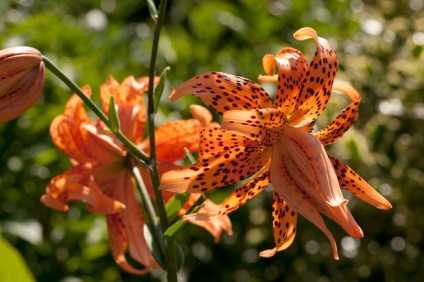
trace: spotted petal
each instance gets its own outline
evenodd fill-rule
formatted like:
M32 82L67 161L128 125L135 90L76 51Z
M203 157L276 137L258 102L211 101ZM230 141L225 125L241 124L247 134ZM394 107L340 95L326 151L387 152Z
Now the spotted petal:
M349 105L345 107L341 113L337 116L335 120L331 122L328 126L321 130L317 132L313 133L321 142L325 146L331 144L340 138L356 121L358 117L358 110L359 104L361 99L359 93L352 87L346 84L342 83L336 81L333 86L333 90L337 90L347 95L352 101Z
M248 201L257 195L265 189L270 183L270 175L269 171L270 163L269 161L257 174L253 179L237 188L229 197L227 197L221 205L221 208L219 212L220 215L228 214L238 209Z
M274 106L272 100L261 86L254 82L245 78L224 73L218 72L209 72L197 76L187 81L176 88L172 93L169 100L175 101L176 100L185 94L192 94L200 99L205 103L221 114L229 110L237 110L269 108L273 108Z
M292 114L296 109L300 103L302 98L301 94L302 86L306 81L305 80L307 69L309 64L304 55L299 51L293 48L283 48L275 56L268 54L263 57L263 67L268 75L273 76L275 67L278 66L278 83L276 92L275 103L276 106L281 112L285 113L289 121L292 119ZM264 77L260 76L259 80L264 82Z
M199 159L204 159L209 158L215 155L232 149L244 147L260 147L259 143L249 138L231 131L223 130L217 127L209 127L201 130L199 140L200 142L199 147Z
M228 111L224 113L221 129L233 131L238 133L260 143L262 145L269 146L275 143L278 138L281 129L286 122L287 121L283 113L276 109L270 108L260 109L240 111L236 110Z
M363 179L354 171L349 167L340 161L334 158L330 157L330 161L331 161L334 167L339 180L340 187L348 191L364 201L380 209L390 209L392 206L385 198L374 189Z
M284 250L288 248L292 243L295 237L296 233L297 216L297 212L288 205L283 199L279 197L277 193L274 193L273 199L272 210L273 223L274 237L276 247L272 249L263 251L260 254L261 257L269 257L273 256L276 252Z
M303 40L313 38L318 46L317 51L308 68L302 87L298 104L295 111L292 115L290 121L292 126L302 126L315 120L324 110L329 100L333 83L338 67L336 56L332 48L326 40L317 36L316 32L311 28L306 27L299 30L294 34L294 37L299 40Z
M210 157L210 158L200 160L195 164L188 167L177 170L167 172L162 175L160 189L175 192L203 192L238 182L248 178L262 168L266 163L270 157L269 150L264 150L260 147L237 147Z

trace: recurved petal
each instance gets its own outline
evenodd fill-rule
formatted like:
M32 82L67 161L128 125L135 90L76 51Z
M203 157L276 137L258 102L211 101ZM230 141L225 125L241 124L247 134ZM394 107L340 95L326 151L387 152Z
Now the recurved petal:
M391 208L392 206L385 198L374 189L361 177L353 170L345 164L338 160L332 157L329 157L335 169L339 182L341 188L345 189L354 195L373 206L377 208L386 210Z
M279 197L277 193L274 193L273 199L272 210L273 223L274 237L276 248L268 250L262 251L259 256L265 257L269 257L273 256L276 252L284 250L288 248L292 243L295 237L296 233L297 216L297 212L288 205L284 200Z
M331 233L326 226L326 224L317 210L311 203L307 194L296 184L295 180L291 178L290 174L285 162L285 157L283 152L281 152L279 146L273 146L272 162L270 172L271 182L274 188L274 190L280 198L284 199L287 203L291 207L310 221L320 229L328 238L331 244L333 251L333 255L335 259L338 259L337 245Z
M229 110L238 110L253 109L270 108L274 107L272 100L261 86L251 80L241 77L219 72L209 72L197 76L187 81L176 88L175 88L170 97L170 101L174 101L186 94L192 94L200 99L205 103L221 114Z
M224 113L221 128L224 130L233 131L250 139L258 142L262 145L267 146L273 145L277 140L281 129L287 121L286 117L279 110L271 108L265 108L265 109L243 110L245 111L234 110L228 111Z
M87 203L89 211L107 214L121 211L125 209L125 204L119 201L117 201L103 194L94 181L90 173L90 166L86 165L82 166L75 166L68 170L64 173L52 179L46 189L46 193L41 198L41 200L45 205L58 210L67 211L68 209L66 202L78 200Z
M215 204L215 203L208 199L206 199L203 203L201 208L197 214L190 214L184 217L184 220L201 227L208 231L214 238L214 242L217 243L220 241L220 238L223 231L232 236L232 225L230 220L227 215L216 215L220 209L220 205ZM201 193L192 193L186 203L183 210L179 214L180 216L184 215L188 208L192 206L197 200L200 197ZM200 216L200 220L197 215L204 215L204 218ZM212 215L209 219L207 215Z
M197 163L188 167L177 170L167 172L162 175L160 189L175 192L203 192L238 182L248 178L262 168L270 158L270 154L265 151L260 147L238 147L221 153L216 154L206 159L199 159Z
M325 146L331 144L340 138L345 132L351 128L356 121L358 117L358 110L359 104L361 99L359 93L352 87L346 84L335 81L333 86L333 90L337 90L347 95L352 101L349 105L344 108L342 112L325 128L317 132L313 133L321 142Z
M311 28L307 27L299 30L294 34L294 37L299 40L303 40L313 38L318 46L317 51L308 68L301 91L298 105L292 115L290 121L291 125L296 126L302 126L315 120L324 110L330 97L332 86L338 67L336 55L332 48L326 40L317 36L316 32Z
M221 205L219 213L220 215L228 214L238 209L248 201L263 191L270 183L270 175L269 171L270 163L269 161L257 174L253 179L243 185L239 187L228 197L224 201Z

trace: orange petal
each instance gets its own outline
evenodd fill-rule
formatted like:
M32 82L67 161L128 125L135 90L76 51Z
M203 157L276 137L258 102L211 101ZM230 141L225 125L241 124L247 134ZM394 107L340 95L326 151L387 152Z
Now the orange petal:
M77 166L73 167L64 173L52 179L46 189L46 193L42 196L41 200L45 205L58 210L66 211L68 207L65 203L69 201L79 200L87 203L89 211L108 214L109 213L114 213L124 210L125 206L122 202L114 200L102 193L90 174L91 167L86 165L84 166Z
M88 116L84 107L84 103L78 95L74 94L73 94L66 104L64 114L65 115L71 118L75 123L77 125L82 124L80 123L85 122L89 121L89 120ZM92 93L91 87L86 85L82 87L82 91L88 96L90 97Z
M352 87L346 84L340 83L336 81L333 86L333 90L337 90L347 95L353 101L349 105L345 107L341 113L325 128L313 134L319 139L324 146L331 144L341 137L356 121L358 117L358 110L359 104L361 99L359 93Z
M200 122L200 124L204 127L208 126L212 121L213 118L211 112L206 108L200 105L198 105L192 104L194 105L190 105L190 112L193 117Z
M262 168L271 155L259 147L238 147L217 154L206 159L201 159L195 164L188 167L177 170L167 172L162 175L160 189L175 192L203 192L238 182L248 178Z
M290 126L285 126L281 132L280 139L278 145L282 154L284 154L285 158L292 165L288 165L288 170L291 175L299 175L300 181L304 178L309 180L312 185L302 185L302 189L310 195L321 195L322 199L332 206L337 206L347 202L342 193L333 167L324 148L317 138L308 133Z
M224 201L221 205L221 208L219 212L220 215L228 214L238 209L248 201L257 195L265 189L270 183L270 177L269 170L270 162L268 162L256 176L251 180L245 184L239 187L228 197Z
M128 76L120 85L112 76L105 84L101 85L101 97L103 108L106 114L108 114L109 100L111 96L114 96L114 102L117 107L117 111L120 121L120 128L124 135L128 137L132 142L137 143L142 140L146 118L146 112L143 101L145 91L147 91L147 86L145 82L139 83L132 76Z
M302 126L315 120L324 110L330 97L332 86L338 67L336 56L332 48L326 40L317 36L316 32L311 28L302 28L295 33L294 37L299 40L303 40L313 38L318 46L317 51L307 70L299 97L298 105L296 109L293 113L290 120L290 124L294 126Z
M200 142L199 155L199 159L205 159L215 155L219 153L223 152L239 147L260 147L259 143L239 134L237 134L232 131L223 130L217 127L209 127L201 130L199 138Z
M197 76L187 81L176 88L172 93L170 97L171 101L174 101L186 94L192 94L200 99L205 103L221 114L229 110L236 110L270 108L274 107L272 100L261 86L254 82L248 79L224 73L216 72L209 72Z
M308 66L308 62L303 54L299 51L293 48L284 48L279 51L275 57L269 54L264 56L263 63L265 71L269 74L273 75L275 66L278 65L278 84L275 101L276 107L285 114L290 121L293 111L297 109L302 98L301 93L304 83ZM272 69L271 73L268 72Z
M235 110L224 112L221 129L232 131L245 136L253 140L258 142L262 145L267 146L274 144L277 140L282 127L286 122L285 116L278 109L265 108L267 109L259 109L239 111Z
M217 243L219 242L222 232L224 231L230 235L232 235L232 225L230 220L227 215L218 216L216 215L219 210L220 206L214 203L210 200L206 199L203 203L201 208L197 214L190 214L184 217L184 220L201 227L207 230L214 238L214 242ZM187 209L192 206L195 202L200 196L200 193L192 193L186 203L184 207L183 213L180 213L180 215L184 215ZM204 216L204 219L202 216L198 216L199 214ZM210 218L206 215L212 215Z
M50 125L50 133L53 143L61 150L67 155L71 158L75 160L79 163L91 162L92 160L90 156L87 152L86 148L79 131L79 124L75 124L75 120L70 117L65 115L60 115L55 117Z
M259 256L265 257L269 257L274 256L275 252L284 250L288 248L292 243L295 237L296 233L297 216L297 212L288 205L284 200L279 197L277 193L274 193L273 199L272 212L273 221L274 237L276 248L269 250L262 251Z
M330 157L330 161L331 161L336 171L339 181L341 188L345 189L359 198L368 203L380 209L390 209L392 206L385 198L374 189L354 171L349 167L340 161L334 158Z
M296 211L304 216L321 230L328 238L331 244L333 251L333 255L335 259L338 259L337 245L331 233L327 228L324 221L318 211L311 203L307 194L296 184L296 180L291 178L290 174L285 162L285 157L284 153L280 151L280 146L273 146L273 154L270 172L271 182L276 193L283 199Z
M151 268L157 268L158 266L151 253L144 238L144 218L143 213L134 195L134 187L130 172L121 173L119 178L115 179L114 186L120 189L110 189L108 195L113 198L126 204L126 209L119 213L107 216L108 229L109 233L109 240L112 253L117 263L126 270L132 273L139 274L144 274ZM128 247L129 253L133 259L144 265L146 269L136 269L129 265L124 255Z
M114 136L104 131L103 123L99 123L96 125L84 123L80 128L80 132L87 152L91 157L94 162L103 163L107 163L114 162L120 160L124 157L126 152L121 145Z
M186 157L184 150L185 147L191 152L195 152L199 150L199 134L202 127L201 123L196 119L191 119L187 120L180 120L172 122L168 122L158 127L155 131L156 151L158 161L169 162L171 163ZM144 151L149 152L150 148L150 144L147 138L143 143L142 147Z

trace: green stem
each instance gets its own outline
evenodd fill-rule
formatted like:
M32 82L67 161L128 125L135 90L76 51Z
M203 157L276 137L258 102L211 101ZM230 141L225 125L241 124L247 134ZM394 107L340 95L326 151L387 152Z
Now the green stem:
M148 106L148 123L149 131L150 153L149 169L155 195L157 206L162 228L163 230L167 229L169 225L166 213L165 204L162 193L159 189L160 183L159 174L157 166L155 139L155 127L154 120L155 116L154 101L154 80L156 72L156 63L161 29L163 25L164 21L167 4L168 0L162 0L160 4L159 11L154 33L151 56L149 72ZM171 239L166 241L167 275L168 282L177 282L177 263L175 242Z
M137 166L133 157L128 155L126 159L128 167L129 167L135 180L137 187L140 192L145 214L147 214L148 220L150 223L150 229L155 243L158 247L161 253L162 258L166 257L165 256L165 250L163 234L159 225L158 219L149 194L146 187L140 172Z
M79 96L88 107L104 122L104 124L110 128L110 123L108 118L100 108L72 81L54 64L51 60L44 56L42 56L45 64L48 69L75 93ZM121 132L119 131L114 134L124 145L133 156L140 162L146 165L149 163L149 158L133 143Z
M166 214L165 204L162 193L159 189L160 184L159 173L157 166L155 139L155 125L154 120L155 116L154 101L154 81L156 70L156 62L158 51L159 41L161 28L163 24L167 4L167 0L163 0L160 5L158 17L154 33L150 63L149 72L148 102L148 123L149 135L150 149L149 170L152 182L156 200L159 216L161 223L162 229L165 230L168 228L168 222Z

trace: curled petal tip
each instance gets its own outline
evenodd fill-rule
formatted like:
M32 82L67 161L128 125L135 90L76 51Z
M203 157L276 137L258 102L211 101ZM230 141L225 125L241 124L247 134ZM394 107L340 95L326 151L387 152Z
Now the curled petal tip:
M259 256L262 257L269 258L275 255L277 251L277 250L278 249L275 248L271 249L265 250L259 253Z
M304 27L295 32L293 36L294 36L295 39L300 40L304 40L312 38L316 41L318 40L318 36L316 32L313 28L308 27Z

